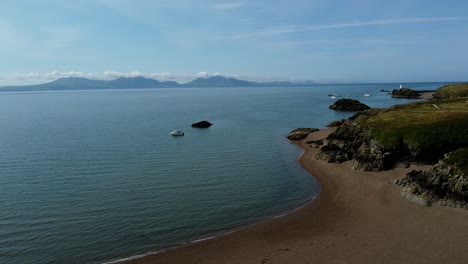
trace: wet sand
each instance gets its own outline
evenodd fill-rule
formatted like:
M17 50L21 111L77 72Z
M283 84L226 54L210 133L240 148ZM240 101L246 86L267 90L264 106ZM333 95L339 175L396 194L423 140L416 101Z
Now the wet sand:
M301 164L320 181L322 190L318 198L307 206L291 214L254 225L230 234L131 261L128 263L291 263L416 263L468 263L468 210L450 208L441 206L423 207L401 198L399 188L391 183L411 169L398 168L394 170L382 172L365 172L352 170L349 163L331 164L315 160L314 156L317 150L309 148L304 142L308 140L322 138L331 132L331 128L311 134L299 144L306 150L300 158Z

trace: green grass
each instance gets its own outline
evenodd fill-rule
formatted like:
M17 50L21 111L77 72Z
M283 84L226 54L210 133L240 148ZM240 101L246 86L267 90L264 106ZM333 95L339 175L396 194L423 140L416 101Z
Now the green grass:
M450 151L459 147L468 146L468 98L461 98L459 99L451 99L432 101L419 102L396 106L384 111L365 120L361 121L363 125L370 128L372 137L380 142L386 149L396 149L405 146L411 151L415 151L423 159L434 157L443 152ZM437 107L433 106L434 103Z
M462 83L458 84L452 84L444 86L438 89L435 94L435 98L440 98L438 99L447 98L464 97L468 97L468 83Z

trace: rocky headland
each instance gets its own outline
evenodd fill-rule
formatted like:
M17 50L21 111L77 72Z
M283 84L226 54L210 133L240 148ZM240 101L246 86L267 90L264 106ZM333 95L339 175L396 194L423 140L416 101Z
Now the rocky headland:
M347 120L339 122L339 127L327 137L322 146L315 144L311 147L321 147L315 158L331 163L341 163L350 160L353 169L367 171L377 171L388 170L398 167L408 167L412 164L429 164L434 166L430 171L413 171L396 183L403 187L402 196L421 204L428 205L435 203L452 206L468 208L468 177L466 171L461 167L468 162L468 102L466 96L461 98L419 102L395 106L388 109L371 109L357 113ZM459 85L449 87L455 87L458 93L463 93ZM442 86L444 93L448 93L447 88Z

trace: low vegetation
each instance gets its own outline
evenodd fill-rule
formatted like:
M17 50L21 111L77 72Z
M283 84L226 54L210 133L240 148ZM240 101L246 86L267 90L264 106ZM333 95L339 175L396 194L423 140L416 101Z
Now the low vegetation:
M395 106L388 109L375 109L359 112L347 120L334 132L327 137L328 144L322 148L318 155L319 159L329 162L341 162L352 159L354 169L373 170L383 170L390 169L400 163L408 163L412 162L434 164L447 153L462 147L468 147L468 106L467 97L457 99L449 99L419 102Z
M451 153L450 154L444 161L447 164L457 167L463 174L468 175L468 147L463 147Z
M363 125L371 130L372 138L376 139L386 149L394 149L404 147L409 150L413 157L426 161L433 161L439 158L444 154L461 146L468 146L468 104L466 99L448 99L444 100L420 102L396 106L370 117L363 121Z

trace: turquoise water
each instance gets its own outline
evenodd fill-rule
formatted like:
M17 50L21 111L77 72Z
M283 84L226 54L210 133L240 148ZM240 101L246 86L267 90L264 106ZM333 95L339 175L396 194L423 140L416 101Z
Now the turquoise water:
M395 100L378 90L396 88L398 84L350 85L262 88L219 88L89 91L0 93L0 206L0 263L99 263L125 258L211 236L290 211L305 204L319 193L319 184L296 163L301 150L284 138L289 131L298 127L322 127L333 120L347 117L351 114L331 111L327 107L334 101L326 95L333 93L358 99L373 107L387 107L407 100ZM215 125L205 130L191 129L190 123L207 119ZM438 88L443 84L412 84L414 88L425 89ZM170 137L169 132L177 128L185 132L185 137Z

